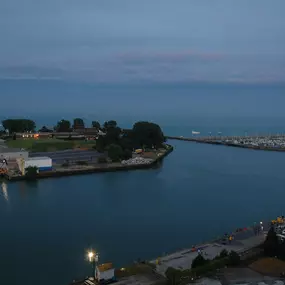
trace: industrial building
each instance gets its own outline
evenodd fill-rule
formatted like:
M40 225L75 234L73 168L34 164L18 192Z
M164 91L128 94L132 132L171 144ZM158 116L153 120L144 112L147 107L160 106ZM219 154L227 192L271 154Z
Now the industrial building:
M31 167L37 167L37 168L39 172L46 171L51 171L52 169L52 159L48 157L32 157L25 159L19 158L21 159L17 159L17 162L19 169L24 176L25 174L25 172L26 168Z
M19 158L26 159L24 160L28 159L29 156L29 152L18 148L12 148L4 147L0 147L0 159L5 159L9 161L10 160L15 160Z

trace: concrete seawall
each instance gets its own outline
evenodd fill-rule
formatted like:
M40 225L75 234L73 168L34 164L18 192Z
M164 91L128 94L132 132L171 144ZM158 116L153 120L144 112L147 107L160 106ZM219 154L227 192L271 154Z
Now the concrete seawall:
M241 259L245 259L259 252L255 250L264 242L268 231L270 226L270 222L262 221L262 229L257 233L253 227L249 227L240 229L242 231L237 232L235 231L230 234L234 236L233 241L229 242L230 241L224 242L225 237L223 237L197 245L195 245L195 249L191 248L186 248L161 256L156 259L151 260L150 263L156 265L156 272L161 275L165 276L166 269L170 267L180 270L185 270L190 269L193 261L198 255L198 254L202 254L205 258L212 259L221 253L222 250L233 251L237 252L240 255Z

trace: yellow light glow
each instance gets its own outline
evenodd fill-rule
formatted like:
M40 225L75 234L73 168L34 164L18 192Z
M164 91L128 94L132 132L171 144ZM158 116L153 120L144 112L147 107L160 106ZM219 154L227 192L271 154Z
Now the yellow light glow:
M94 256L94 253L90 251L89 253L88 251L88 257L90 261L91 261Z

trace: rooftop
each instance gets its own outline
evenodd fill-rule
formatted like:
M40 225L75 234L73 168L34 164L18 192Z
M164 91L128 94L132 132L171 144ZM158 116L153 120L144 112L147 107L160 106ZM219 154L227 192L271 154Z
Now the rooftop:
M28 160L49 160L52 158L48 157L29 157Z
M25 150L23 150L19 148L13 148L5 147L1 147L0 149L0 153L4 153L19 152L28 152Z

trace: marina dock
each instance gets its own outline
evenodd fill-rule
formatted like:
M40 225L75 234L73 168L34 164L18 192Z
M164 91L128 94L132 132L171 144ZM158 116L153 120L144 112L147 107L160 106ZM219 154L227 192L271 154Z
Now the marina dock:
M228 146L244 148L252 149L257 150L280 151L285 151L285 134L275 134L277 135L247 136L201 136L193 135L192 137L176 136L166 136L167 139L173 140L190 141L188 142L204 143L211 144Z

